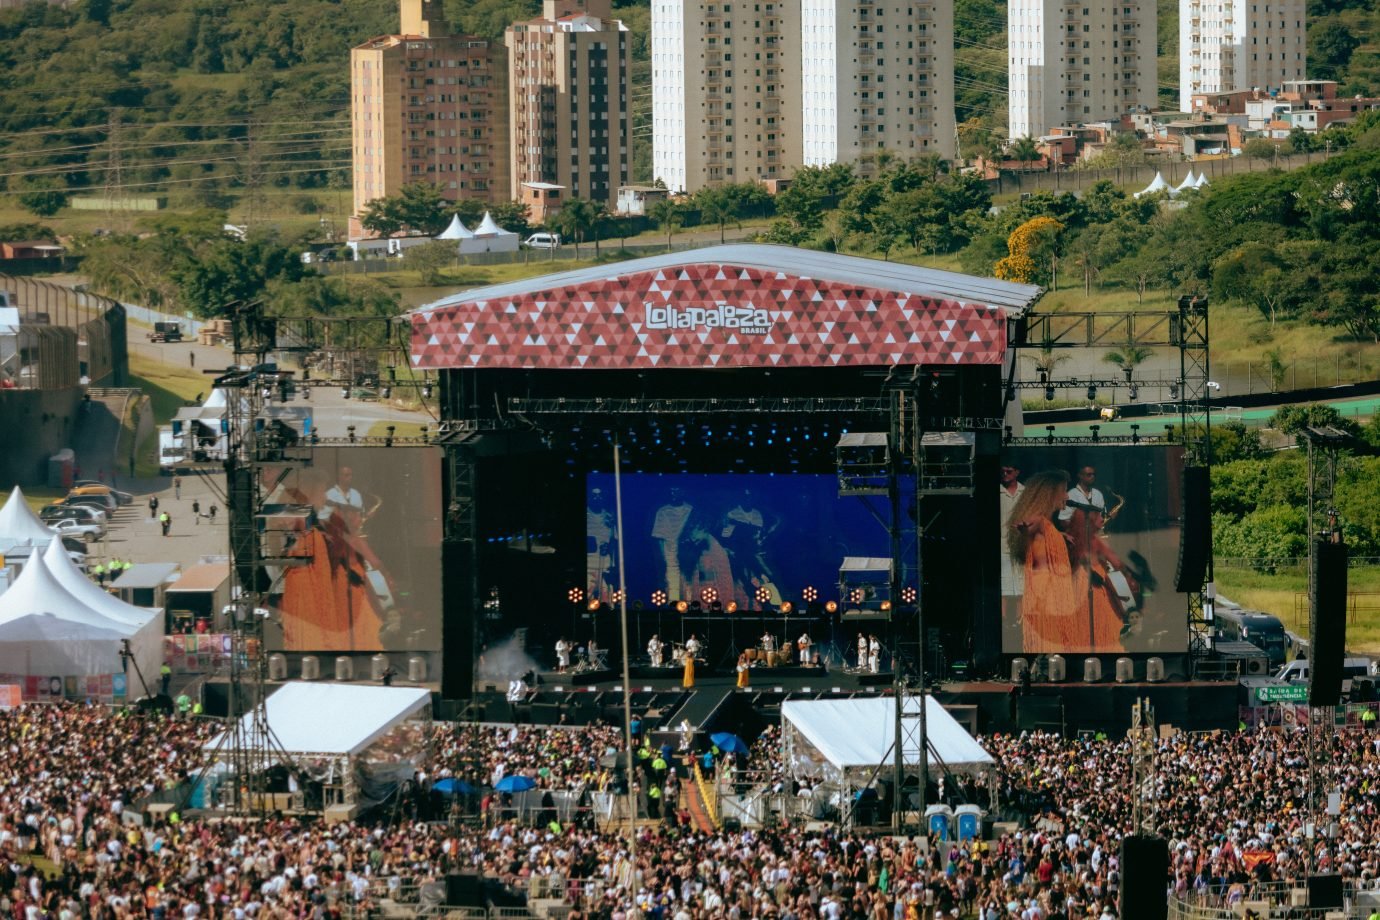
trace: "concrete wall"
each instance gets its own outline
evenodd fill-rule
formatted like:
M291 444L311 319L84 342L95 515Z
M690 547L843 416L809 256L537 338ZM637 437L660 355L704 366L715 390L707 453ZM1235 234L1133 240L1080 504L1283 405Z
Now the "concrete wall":
M47 458L72 443L84 388L73 386L61 389L36 390L0 390L0 431L23 432L23 436L7 439L5 449L0 450L0 486L7 489L14 484L28 486L47 482Z

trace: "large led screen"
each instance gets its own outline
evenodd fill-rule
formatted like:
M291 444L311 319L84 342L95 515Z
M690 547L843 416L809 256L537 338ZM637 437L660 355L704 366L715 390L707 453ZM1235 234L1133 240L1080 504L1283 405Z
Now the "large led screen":
M1053 445L1003 451L999 479L1000 520L993 534L999 545L1003 620L1003 650L1008 653L1048 654L1057 653L1184 652L1187 638L1185 597L1173 588L1180 529L1181 447Z
M875 509L883 515L881 523L859 497L839 497L837 476L806 474L629 474L622 477L626 582L630 600L649 601L655 592L665 592L668 602L698 600L709 587L721 604L735 601L746 610L764 586L770 604L800 600L805 586L815 586L822 601L835 595L840 564L845 556L889 556L885 499L874 500ZM606 473L587 476L587 591L594 597L609 598L619 587L614 477Z
M318 652L434 651L440 648L441 570L441 453L433 448L340 447L314 449L311 464L261 467L265 506L258 524L264 555L282 562L268 566L270 627L265 633L270 649Z

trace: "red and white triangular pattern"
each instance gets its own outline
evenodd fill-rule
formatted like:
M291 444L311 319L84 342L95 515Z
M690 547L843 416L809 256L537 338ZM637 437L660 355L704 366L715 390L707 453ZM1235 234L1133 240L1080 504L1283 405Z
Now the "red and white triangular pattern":
M708 262L608 279L576 286L542 289L502 300L468 302L413 314L411 360L416 368L511 367L536 368L781 367L912 364L999 364L1007 349L1005 313L990 305L929 298ZM648 307L713 311L717 304L767 315L766 329L706 325L669 329L648 327Z

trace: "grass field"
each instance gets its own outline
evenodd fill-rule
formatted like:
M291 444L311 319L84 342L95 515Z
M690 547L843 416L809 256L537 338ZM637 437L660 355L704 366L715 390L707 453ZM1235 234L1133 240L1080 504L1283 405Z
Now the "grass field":
M136 350L130 354L131 385L141 388L151 400L156 424L165 424L188 402L193 401L198 393L204 393L210 389L210 378L194 369L166 364L155 360Z
M1282 571L1273 575L1258 573L1246 569L1218 568L1214 574L1219 593L1244 607L1274 614L1293 632L1306 636L1308 632L1307 601L1307 573L1303 568ZM1351 568L1348 573L1348 587L1351 598L1348 617L1347 648L1352 651L1380 655L1380 576L1380 567Z

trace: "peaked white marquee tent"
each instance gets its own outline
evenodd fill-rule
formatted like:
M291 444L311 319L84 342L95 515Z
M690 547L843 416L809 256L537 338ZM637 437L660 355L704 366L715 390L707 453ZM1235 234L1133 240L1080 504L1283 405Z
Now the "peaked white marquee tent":
M1133 197L1136 198L1166 191L1171 191L1172 187L1167 183L1160 172L1157 172L1154 178L1148 186L1140 192L1134 194Z
M14 486L9 498L0 510L0 552L7 546L21 545L46 546L54 540L55 532L42 522L29 507L19 486Z
M454 214L448 227L434 238L438 240L465 240L474 238L475 234L465 227L458 214Z

